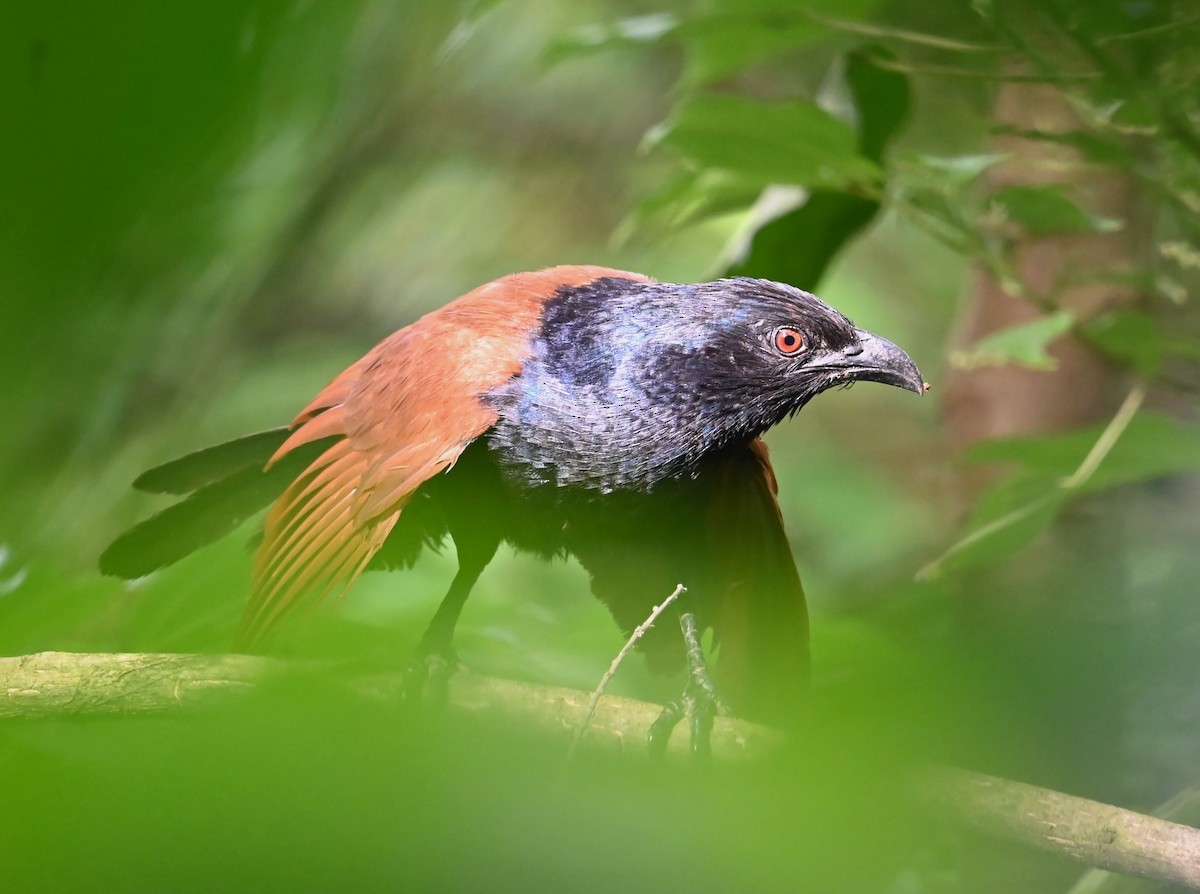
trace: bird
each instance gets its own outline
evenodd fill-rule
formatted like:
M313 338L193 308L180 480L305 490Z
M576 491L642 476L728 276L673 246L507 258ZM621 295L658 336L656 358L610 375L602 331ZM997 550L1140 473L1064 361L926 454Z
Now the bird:
M333 379L289 423L191 454L145 472L133 485L185 498L119 536L100 558L102 572L124 578L142 577L223 536L266 507L237 648L253 650L300 607L343 595L367 568L408 568L424 548L452 540L458 568L419 646L416 664L428 678L444 679L457 665L452 636L465 600L502 543L545 557L574 556L589 574L591 589L628 636L677 585L687 587L673 621L653 625L637 643L653 670L687 674L682 696L665 705L656 736L687 715L697 747L718 709L778 725L794 716L809 681L808 618L803 587L783 525L775 477L762 434L828 389L868 380L922 393L928 388L912 358L893 343L862 328L814 295L790 285L745 276L685 285L600 266L570 265L505 276L480 286L387 337ZM718 659L710 676L699 638L710 629Z

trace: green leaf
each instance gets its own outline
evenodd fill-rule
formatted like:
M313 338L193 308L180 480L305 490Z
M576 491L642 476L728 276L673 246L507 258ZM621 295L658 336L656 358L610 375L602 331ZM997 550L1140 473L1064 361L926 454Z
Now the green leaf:
M818 191L810 195L804 205L765 224L754 234L749 253L726 271L727 276L753 276L796 284L805 288L815 288L833 258L844 245L874 217L880 205L876 201L840 192Z
M1065 478L1077 468L1103 430L1103 426L1090 426L1061 434L1030 434L1017 438L998 438L975 445L963 455L966 461L972 463L999 462L1013 462L1030 471L1059 478Z
M1135 159L1126 140L1106 138L1090 131L1074 131L1061 135L1061 140L1077 149L1088 162L1120 168L1133 168Z
M1002 189L992 196L992 204L1003 208L1008 218L1019 225L1030 235L1044 235L1069 232L1111 232L1121 228L1121 222L1115 219L1089 214L1067 197L1058 185L1040 186L1015 186Z
M935 156L923 154L915 154L911 160L940 179L945 179L953 185L964 185L973 181L988 169L1007 158L1005 154L987 153L956 156Z
M1157 133L1162 121L1161 112L1145 101L1124 97L1113 106L1108 120L1118 132L1127 134L1132 133L1145 135Z
M683 81L694 88L725 78L773 56L802 49L834 33L835 28L824 22L825 18L847 21L861 20L879 6L879 0L812 0L800 5L792 0L710 0L696 13L681 23L679 32L689 52Z
M785 20L753 19L745 16L732 15L693 19L681 30L688 54L683 82L694 88L718 81L767 58L816 41L828 33L828 29L807 18L790 17Z
M1050 143L1074 147L1088 162L1122 168L1130 167L1133 163L1133 155L1123 139L1110 136L1102 136L1094 132L1085 130L1069 131L1057 131L1021 128L1000 125L992 128L993 134L1015 136L1026 140Z
M851 127L809 102L768 103L729 96L699 95L684 103L665 126L660 140L701 166L737 172L761 184L783 183L842 188L865 182L877 183L882 175L877 165L855 152L855 134Z
M1046 435L1033 435L987 441L973 446L965 454L964 459L970 463L1009 462L1018 464L1027 471L1061 479L1068 477L1081 463L1103 430L1103 426L1094 426L1060 434Z
M598 33L593 31L592 37L608 37L624 42L643 43L656 43L664 37L673 33L679 27L679 20L675 15L665 12L657 12L648 14L620 19L606 29L602 25Z
M1048 527L1061 507L1075 496L1114 487L1200 470L1200 429L1162 415L1150 413L1135 415L1119 428L1115 440L1105 441L1120 414L1112 421L1092 428L1065 433L988 442L971 450L969 460L1016 463L1017 470L985 492L976 504L968 528L970 532L922 570L921 576L929 579L949 570L997 561L1031 542ZM1086 465L1090 474L1079 474Z
M1000 366L1011 363L1037 370L1050 371L1056 368L1056 361L1046 351L1047 346L1070 329L1074 322L1074 316L1068 311L1059 311L1028 323L1020 324L997 331L983 338L967 351L954 352L950 359L953 366L960 369L974 369L983 367Z
M878 201L849 193L818 190L810 194L804 205L766 223L754 234L749 253L728 270L728 275L758 276L815 288L834 257L879 211ZM864 157L880 162L886 145L907 117L910 99L907 79L902 75L878 67L874 60L887 51L862 48L849 54L846 63L846 79L858 113L858 147Z
M1143 311L1130 309L1105 313L1090 321L1083 327L1082 334L1094 346L1110 357L1148 377L1154 376L1160 368L1164 352L1163 338L1153 318Z
M862 156L881 163L886 146L908 117L911 101L908 79L900 73L880 67L875 61L881 59L894 60L893 54L880 47L864 47L849 53L846 58L845 78L855 105L858 117L858 149Z
M982 496L968 526L968 533L938 558L924 566L917 575L921 579L932 580L947 572L994 563L1013 554L1039 537L1048 529L1068 497L1068 493L1058 488L1053 481L1012 479L998 484ZM1019 499L1031 489L1039 490L1039 495L1029 499Z
M1171 356L1185 359L1195 363L1200 363L1200 339L1185 337L1168 339L1164 346L1166 353Z
M1090 478L1078 488L1080 493L1200 470L1200 428L1160 414L1142 411L1131 421ZM1018 463L1028 472L1065 479L1076 470L1095 444L1105 426L1101 425L1062 434L1035 436L989 442L973 448L967 456L972 462L1009 461Z
M1093 491L1200 470L1200 428L1157 413L1142 413L1133 420L1093 475L1082 487L1082 491Z
M545 52L546 60L554 64L564 58L626 45L656 44L675 34L680 24L678 18L670 13L662 12L620 19L616 21L592 24L571 30L562 37L552 40Z
M761 191L761 185L729 172L708 169L700 171L689 170L678 173L657 190L642 200L632 214L622 223L618 233L618 242L630 233L646 228L678 229L715 216L745 209L753 203Z

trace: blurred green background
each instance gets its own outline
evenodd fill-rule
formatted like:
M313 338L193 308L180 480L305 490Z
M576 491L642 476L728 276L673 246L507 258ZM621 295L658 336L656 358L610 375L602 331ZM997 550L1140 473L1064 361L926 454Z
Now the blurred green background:
M119 530L166 504L127 487L141 470L195 448L286 422L328 379L386 334L494 276L561 263L600 263L685 282L736 272L792 280L907 348L935 388L926 399L872 385L825 396L770 435L782 507L813 610L814 696L805 742L762 764L701 774L592 757L563 770L559 743L479 717L422 725L327 685L278 685L229 708L183 717L3 721L0 727L0 857L11 885L35 891L693 889L909 891L1065 890L1077 866L980 839L919 812L904 789L909 765L949 761L1147 810L1196 779L1199 496L1195 434L1200 165L1195 18L1182 3L852 3L494 0L478 2L210 2L199 4L18 4L0 31L0 494L0 651L225 651L245 597L252 526L166 571L130 584L99 577L95 557ZM622 641L579 566L502 553L472 593L456 640L462 661L478 673L592 689ZM454 570L450 558L428 553L411 573L366 576L347 600L298 633L281 652L368 667L403 667ZM671 688L630 661L612 691L656 700ZM1130 392L1146 399L1102 457L1093 448ZM1060 486L1091 454L1101 465L1078 488ZM978 327L987 310L1011 299L1021 312ZM982 426L970 414L998 406Z

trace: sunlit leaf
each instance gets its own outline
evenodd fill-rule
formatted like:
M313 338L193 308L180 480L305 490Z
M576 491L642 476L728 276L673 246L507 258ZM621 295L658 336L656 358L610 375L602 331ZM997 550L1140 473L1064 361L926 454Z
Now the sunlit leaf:
M818 191L811 194L804 205L765 224L755 233L749 254L729 267L727 276L757 276L796 284L815 289L831 259L845 246L846 242L875 216L880 205L876 201L841 192Z
M856 152L854 129L811 103L800 101L769 103L728 96L699 95L683 104L664 128L662 141L701 166L738 172L765 185L772 182L843 188L856 183L877 181L882 174L876 165Z
M618 234L618 242L630 233L645 228L680 228L719 215L745 209L752 204L761 191L761 185L736 174L710 169L700 171L688 170L679 173L641 201L638 206L622 225Z
M673 34L679 26L679 19L671 13L660 12L625 18L610 22L593 23L573 30L551 42L546 51L546 55L551 62L562 58L628 44L654 44Z
M1048 371L1056 369L1056 361L1047 352L1047 346L1070 329L1074 321L1073 315L1067 311L1059 311L1030 322L1005 328L989 335L978 341L969 350L956 352L951 357L951 363L957 368L968 369L1014 364L1032 369Z
M796 16L784 21L757 20L741 16L724 16L693 20L686 29L687 64L683 79L686 84L696 88L717 81L764 59L813 42L826 34L828 29L806 18Z
M811 193L803 205L766 223L754 234L748 254L729 268L729 275L751 275L815 287L834 257L879 211L878 200L844 192L818 190ZM846 79L855 104L858 121L858 147L863 156L880 162L887 144L907 117L910 97L905 76L878 67L873 61L884 50L864 49L848 54L846 65Z
M877 0L815 0L801 4L786 0L748 0L741 2L716 0L704 4L680 25L679 33L689 51L683 82L693 86L701 86L728 76L773 56L803 48L837 31L827 20L852 21L862 19L880 4Z
M971 182L988 169L1007 158L1005 154L991 153L954 156L938 156L919 154L913 156L912 161L918 165L954 184L960 185Z

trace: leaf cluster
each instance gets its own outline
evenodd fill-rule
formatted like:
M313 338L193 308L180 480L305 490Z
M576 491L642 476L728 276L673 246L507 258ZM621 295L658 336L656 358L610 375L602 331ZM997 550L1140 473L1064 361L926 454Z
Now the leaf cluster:
M965 370L1013 365L1051 375L1057 367L1051 349L1060 338L1080 338L1126 371L1134 387L1175 389L1193 404L1200 339L1186 318L1200 265L1200 65L1194 50L1200 19L1186 3L978 2L949 9L939 18L868 2L793 4L770 0L742 3L710 1L688 11L627 19L576 36L562 45L576 52L614 45L679 45L684 55L674 109L647 137L646 148L672 159L669 176L633 212L625 231L666 231L721 216L738 215L743 223L720 272L780 279L815 289L840 253L881 215L892 214L930 234L1029 305L1033 319L991 334L949 356L950 366ZM972 458L1005 459L1011 472L980 499L963 539L929 569L998 561L1042 532L1074 496L1113 484L1197 469L1194 428L1154 416L1043 439L1013 441ZM1024 83L1055 95L1072 110L1071 119L1032 128L991 121L995 149L943 153L905 147L904 129L922 96L947 97L957 86L989 104L997 90ZM1071 264L1047 286L1022 275L1019 253L1032 242L1107 234L1139 245L1136 265ZM1083 287L1108 287L1136 292L1137 301L1087 314L1067 305L1065 295ZM1036 147L1047 168L1023 182L1001 176L1014 139ZM1102 465L1084 486L1061 487L1097 448L1104 432L1128 444L1152 445L1155 462L1117 443L1101 450ZM1105 208L1089 185L1097 178L1115 178L1138 197L1129 209ZM1052 470L1043 462L1050 451L1062 460Z

